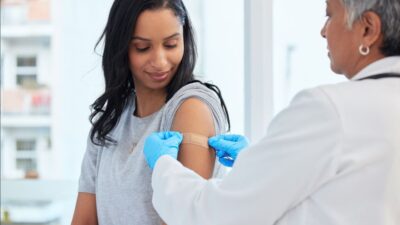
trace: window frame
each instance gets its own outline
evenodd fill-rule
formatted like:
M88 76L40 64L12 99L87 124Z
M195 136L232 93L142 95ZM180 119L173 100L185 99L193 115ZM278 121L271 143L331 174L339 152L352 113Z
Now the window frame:
M273 50L272 42L273 38L272 31L272 24L273 1L255 0L253 1L245 1L245 135L253 142L260 140L265 134L269 123L273 115L273 64L272 58Z

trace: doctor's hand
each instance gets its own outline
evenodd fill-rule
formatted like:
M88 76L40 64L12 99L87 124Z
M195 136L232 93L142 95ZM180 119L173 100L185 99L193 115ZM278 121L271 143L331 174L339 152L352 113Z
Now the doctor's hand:
M234 134L221 134L223 135L219 135L209 138L208 142L211 147L215 149L217 157L219 158L220 163L228 167L232 167L236 158L240 151L247 147L248 145L248 140L245 136Z
M178 132L169 131L163 132L153 133L146 138L144 146L144 153L146 161L150 168L154 169L156 162L160 157L164 155L168 155L176 159L179 151L179 146L182 141L182 135Z

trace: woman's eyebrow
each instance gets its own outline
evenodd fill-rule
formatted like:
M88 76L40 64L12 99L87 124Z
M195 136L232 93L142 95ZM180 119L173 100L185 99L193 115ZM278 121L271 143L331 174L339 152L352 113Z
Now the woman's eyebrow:
M166 40L171 39L175 37L180 36L180 33L175 33L163 39L164 40Z
M132 35L131 40L137 40L146 41L150 42L152 40L138 36L133 36Z
M131 40L138 40L150 42L152 40L150 39L138 36L133 36L132 35ZM163 39L164 40L172 39L173 38L182 35L179 33L175 33Z

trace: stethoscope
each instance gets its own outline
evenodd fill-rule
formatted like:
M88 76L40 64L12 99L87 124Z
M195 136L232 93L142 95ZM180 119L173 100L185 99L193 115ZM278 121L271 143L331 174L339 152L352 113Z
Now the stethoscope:
M384 74L379 74L370 76L356 80L359 81L369 79L375 79L390 78L400 78L400 74L392 73L382 73Z

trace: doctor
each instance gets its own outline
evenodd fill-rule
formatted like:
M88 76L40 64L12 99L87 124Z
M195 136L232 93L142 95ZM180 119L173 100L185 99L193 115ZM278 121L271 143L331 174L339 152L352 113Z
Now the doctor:
M153 170L152 181L154 207L167 224L194 225L273 225L400 225L400 0L327 0L327 21L320 34L326 39L332 71L344 75L351 81L338 84L322 86L301 92L293 99L292 103L271 122L267 135L258 143L240 153L230 173L221 180L214 179L206 180L180 164L176 159L182 136L177 132L155 133L147 139L144 150L147 162ZM227 135L210 139L209 144L217 149L217 154L223 160L230 154L240 150L240 145L245 145L241 138Z

